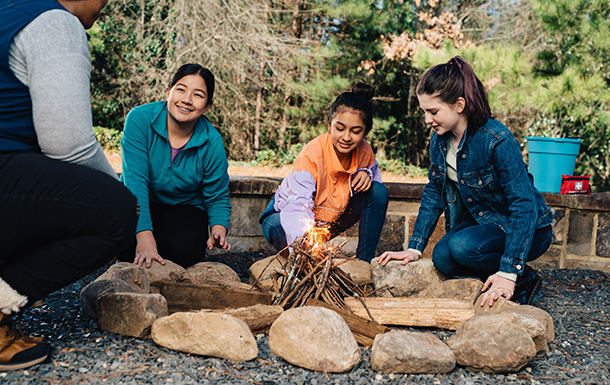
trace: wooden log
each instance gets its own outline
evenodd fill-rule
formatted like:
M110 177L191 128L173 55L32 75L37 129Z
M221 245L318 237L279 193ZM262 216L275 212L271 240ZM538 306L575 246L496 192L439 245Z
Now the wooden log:
M233 316L245 322L251 330L253 334L262 333L266 333L271 325L281 314L285 310L280 306L263 305L260 304L252 306L234 309L216 310L207 309L202 311L208 312L212 312L232 315Z
M339 314L343 318L353 334L358 343L364 346L372 346L374 339L377 334L382 334L387 332L391 329L385 326L351 313L336 306L331 305L319 300L314 299L310 299L306 302L307 306L315 306L327 308L332 310Z
M230 283L199 284L167 282L163 282L158 285L160 294L164 296L167 300L169 313L181 311L185 311L205 309L214 309L237 308L250 306L258 304L270 305L275 295L271 292L252 289L250 285L237 282Z
M383 325L393 325L427 327L433 327L454 330L462 323L474 315L474 309L472 301L449 299L416 298L406 297L386 298L368 297L363 300L375 320ZM352 297L346 297L344 303L357 315L369 319L367 312L359 299Z

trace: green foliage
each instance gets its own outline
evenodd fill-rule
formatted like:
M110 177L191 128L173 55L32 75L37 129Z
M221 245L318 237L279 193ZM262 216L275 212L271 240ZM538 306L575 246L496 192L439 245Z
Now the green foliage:
M296 158L302 149L304 144L298 143L290 146L288 150L280 152L279 157L275 150L262 150L258 152L257 157L252 163L255 165L270 165L279 167L293 164Z
M395 159L389 159L381 160L377 159L381 170L408 177L425 177L428 173L428 169L406 164L402 161Z
M97 140L100 144L103 149L115 152L120 152L121 148L120 142L122 137L122 132L115 129L111 129L103 127L98 126L94 126L93 128Z

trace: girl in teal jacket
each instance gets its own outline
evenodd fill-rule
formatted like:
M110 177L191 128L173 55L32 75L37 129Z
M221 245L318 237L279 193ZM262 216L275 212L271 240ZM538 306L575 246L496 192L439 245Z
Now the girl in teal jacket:
M212 105L214 86L214 77L210 71L198 64L184 64L174 75L166 92L167 101L147 104L134 108L127 116L121 142L123 173L121 179L137 198L140 208L135 245L123 252L119 259L150 267L153 259L164 265L165 257L187 268L205 258L205 248L211 250L214 246L230 251L230 246L226 239L230 217L230 210L228 164L221 136L203 115Z

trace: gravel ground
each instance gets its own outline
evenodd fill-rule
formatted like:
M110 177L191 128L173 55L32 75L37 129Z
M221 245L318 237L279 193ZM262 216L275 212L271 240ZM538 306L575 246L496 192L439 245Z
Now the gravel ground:
M449 384L465 385L506 383L511 384L610 384L610 275L599 271L583 270L541 270L544 285L534 304L548 312L554 318L556 339L549 344L549 352L537 356L519 372L505 375L474 372L460 367L447 374L423 375L383 374L372 370L369 363L370 350L363 350L363 360L348 373L338 374L314 372L290 365L270 352L266 335L257 335L259 357L253 361L236 364L220 359L196 356L169 350L158 346L150 339L138 339L114 334L98 329L97 324L82 317L79 302L80 289L104 271L100 270L69 286L48 296L45 305L24 311L22 326L24 333L47 337L54 347L49 361L26 370L0 373L0 383L13 384L284 384ZM247 277L246 267L261 255L251 254L231 254L213 258L231 265L245 281ZM452 332L432 331L443 339L450 337Z

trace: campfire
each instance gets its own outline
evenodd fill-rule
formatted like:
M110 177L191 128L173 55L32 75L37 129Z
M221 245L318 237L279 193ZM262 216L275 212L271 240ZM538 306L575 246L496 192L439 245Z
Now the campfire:
M286 309L303 306L310 300L319 300L349 311L344 301L345 297L361 298L371 294L367 292L367 288L354 283L348 274L341 270L339 266L355 257L347 258L341 254L343 245L333 246L326 244L330 237L329 229L322 227L313 227L291 245L292 250L282 270L275 272L272 277L276 294L273 304L281 306Z

